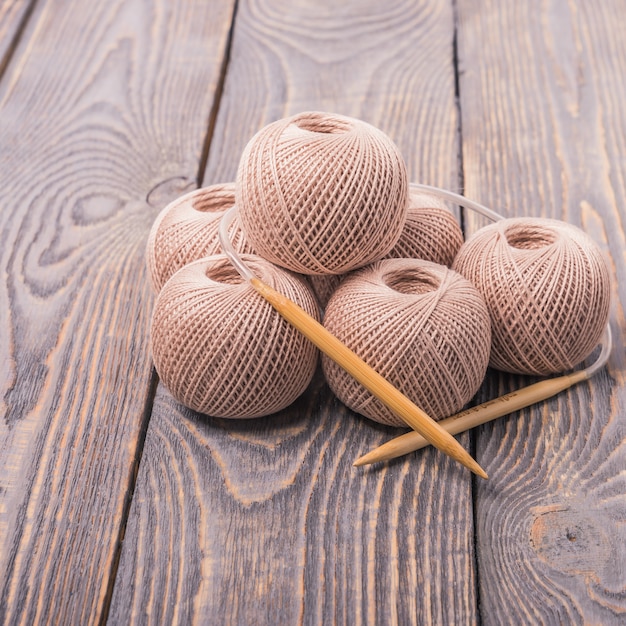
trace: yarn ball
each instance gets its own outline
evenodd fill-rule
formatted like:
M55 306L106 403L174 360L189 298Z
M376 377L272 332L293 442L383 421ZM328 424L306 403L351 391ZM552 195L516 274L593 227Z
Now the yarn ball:
M345 278L328 303L324 318L324 326L434 419L441 419L458 411L474 396L485 376L491 339L489 316L485 303L476 289L459 274L442 265L416 259L385 259L355 272ZM323 371L329 386L341 401L355 411L377 422L401 426L404 422L331 360L322 355Z
M171 277L157 297L152 318L151 345L155 367L163 383L180 403L196 411L217 417L234 418L252 418L271 414L288 406L307 388L316 369L318 351L304 336L286 321L245 281L237 274L225 255L216 255L188 264ZM261 280L292 300L315 318L319 320L319 310L313 294L301 278L283 270L254 255L241 255L244 261Z
M179 269L195 260L222 252L218 237L220 221L225 212L233 206L235 201L235 183L226 183L213 185L195 190L178 198L166 206L157 217L150 231L146 248L146 263L150 282L154 292L158 293L168 279ZM237 214L228 228L235 251L251 253L255 252L243 235Z
M430 261L447 266L451 266L458 251L463 243L463 234L457 221L451 212L445 208L442 202L437 198L409 187L409 201L406 220L400 237L394 248L383 258L414 258ZM330 298L341 282L343 276L328 275L324 276L310 276L309 280L321 306L325 307Z
M578 228L561 221L544 218L512 218L496 222L477 231L460 249L453 267L471 281L484 296L491 316L493 335L490 364L494 368L513 373L542 375L558 373L571 368L589 356L600 339L608 319L610 303L610 281L609 272L601 252L592 239Z
M350 117L320 112L306 112L268 124L249 141L241 157L236 178L236 201L246 236L259 255L283 267L305 274L340 274L364 265L387 254L399 239L405 221L408 198L408 176L405 163L398 149L388 136L370 124Z
M394 247L385 258L416 258L430 261L450 267L464 240L462 231L454 216L443 204L440 200L428 194L417 191L410 188L407 218L400 238Z

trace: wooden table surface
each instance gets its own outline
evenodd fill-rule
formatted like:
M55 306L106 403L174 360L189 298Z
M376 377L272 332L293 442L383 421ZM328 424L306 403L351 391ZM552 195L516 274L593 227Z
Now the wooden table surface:
M2 0L0 16L0 624L609 624L626 624L626 488L624 307L626 288L626 1L370 0ZM152 300L142 254L154 217L170 200L199 186L233 180L242 147L265 123L304 110L326 110L361 118L385 130L403 151L412 180L459 191L509 216L539 215L564 219L585 229L604 250L613 278L612 326L615 346L607 369L549 401L458 436L491 476L482 482L432 448L371 468L352 468L353 459L400 432L367 421L341 406L319 376L294 406L268 419L232 421L209 418L181 407L156 380L148 347ZM523 386L528 379L490 372L475 401Z

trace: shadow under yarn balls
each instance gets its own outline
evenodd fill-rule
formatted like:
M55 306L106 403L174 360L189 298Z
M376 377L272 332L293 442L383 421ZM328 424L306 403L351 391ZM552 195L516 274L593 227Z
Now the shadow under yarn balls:
M228 418L252 418L271 414L290 405L309 385L317 365L318 351L303 335L281 317L252 287L240 277L224 255L216 255L185 266L168 281L157 297L152 320L151 340L154 363L161 380L177 400L187 407L212 416ZM310 289L302 279L252 255L242 255L243 260L259 278L295 302L312 316L319 320L318 306Z
M488 361L491 337L488 311L478 291L459 274L443 266L426 261L409 259L385 259L355 272L343 281L328 303L324 319L324 326L434 419L441 419L458 411L473 397L484 379ZM322 355L323 370L328 384L341 401L356 412L380 423L402 426L404 422L331 360Z
M408 197L408 176L405 163L397 147L385 133L361 120L339 115L317 112L305 112L267 125L249 141L242 155L237 174L236 200L246 236L258 254L279 265L304 274L341 274L383 257L395 244L400 236L406 216Z
M490 364L494 368L513 373L542 375L559 373L572 368L589 356L599 341L608 320L610 304L610 275L601 251L591 238L575 226L549 218L512 218L499 221L478 231L461 247L453 267L471 281L484 296L491 315L493 336Z
M195 190L178 198L166 206L157 217L151 229L146 246L146 263L149 277L153 291L158 293L165 283L177 270L190 263L201 258L222 252L218 237L218 232L220 221L225 212L233 206L235 201L235 183L230 183L218 184ZM253 253L253 248L246 242L237 215L228 229L236 251L244 253Z

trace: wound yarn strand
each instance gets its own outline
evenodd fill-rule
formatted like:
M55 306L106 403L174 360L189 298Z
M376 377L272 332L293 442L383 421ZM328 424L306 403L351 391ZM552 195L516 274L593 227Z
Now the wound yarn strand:
M236 199L243 228L250 243L261 256L283 267L305 274L340 274L364 265L385 255L398 241L405 221L408 199L408 176L405 163L397 147L382 131L360 120L344 116L318 112L306 112L266 125L247 143L240 160L236 182Z
M608 321L610 305L610 278L608 268L600 250L590 237L578 228L561 221L544 218L508 218L482 228L466 241L457 255L453 267L474 284L484 297L491 316L493 337L490 364L494 368L513 373L542 375L559 373L572 368L586 358L596 346Z
M253 287L236 272L227 256L223 254L201 259L185 266L171 277L157 296L152 319L151 343L154 362L159 376L175 398L187 407L215 417L244 418L260 417L286 408L307 388L316 369L318 357L318 350L258 295ZM246 264L267 283L284 293L314 318L318 317L318 308L313 294L301 278L253 255L243 255Z
M225 183L213 185L195 190L180 197L170 203L160 212L152 226L146 246L146 263L153 292L158 293L168 279L178 270L196 260L222 252L217 235L222 216L235 202L235 183ZM237 217L230 227L229 239L240 253L255 252L243 234Z
M385 259L359 270L347 277L331 297L325 311L324 326L436 420L458 410L472 398L483 381L488 362L491 335L488 311L482 298L473 285L459 274L441 265L416 259ZM355 411L375 421L400 426L404 423L330 360L322 356L323 369L328 383L339 399Z

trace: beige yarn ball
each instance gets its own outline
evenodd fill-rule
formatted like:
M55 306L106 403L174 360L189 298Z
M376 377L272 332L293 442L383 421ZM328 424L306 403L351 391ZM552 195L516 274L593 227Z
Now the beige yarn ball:
M388 254L386 258L415 258L429 261L450 267L464 240L460 226L452 213L437 199L427 194L410 189L409 202L406 221L400 238L395 246Z
M151 343L155 367L162 381L177 400L187 407L215 417L250 418L271 414L288 406L307 388L316 369L318 351L303 335L281 317L247 282L243 281L224 255L217 255L188 264L171 277L157 297L152 320ZM261 280L292 300L315 318L319 320L319 311L313 295L302 279L273 265L257 256L242 255L243 260Z
M454 414L473 397L483 381L488 362L491 337L488 310L478 291L459 274L443 266L426 261L410 259L385 259L355 272L345 279L331 298L325 311L324 326L433 418L438 419ZM394 425L405 425L402 420L323 354L322 363L327 382L338 398L353 410L377 422Z
M608 320L610 304L610 281L609 272L601 252L591 238L578 228L561 221L544 218L513 218L499 221L476 232L462 247L458 254L453 267L471 281L483 295L489 309L492 322L493 338L490 363L492 367L512 373L545 375L562 372L573 367L589 356L599 341Z
M404 161L398 149L387 135L369 124L351 117L319 112L305 112L267 125L248 142L240 161L236 182L236 201L246 236L259 255L279 265L304 274L340 274L364 265L387 254L399 239L405 221L408 198L408 176Z
M225 212L235 204L235 183L226 183L213 185L195 190L178 198L166 206L157 217L151 229L146 246L146 263L150 282L154 292L158 293L165 283L177 270L190 263L201 258L222 252L218 237L218 232L220 221ZM253 249L243 236L237 215L228 229L236 252L253 253Z
M409 202L405 224L400 238L394 247L384 258L413 258L425 260L444 265L451 266L458 251L463 243L463 234L459 225L452 213L446 209L441 201L431 195L417 191L409 187ZM329 275L331 276L310 276L309 280L321 306L325 307L332 295L339 285L344 276Z

